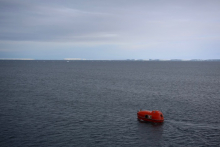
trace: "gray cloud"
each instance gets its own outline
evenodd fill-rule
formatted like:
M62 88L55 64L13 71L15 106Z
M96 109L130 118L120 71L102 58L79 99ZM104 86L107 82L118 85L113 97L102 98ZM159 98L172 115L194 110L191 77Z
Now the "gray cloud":
M0 50L5 51L9 46L10 42L53 42L82 44L87 45L100 45L107 44L111 46L117 46L117 49L139 49L146 52L154 54L153 50L158 52L163 50L174 53L177 48L182 51L194 50L195 54L198 52L198 48L203 48L203 53L208 52L209 45L213 48L219 48L220 32L220 9L220 0L187 0L183 1L171 0L157 0L153 1L139 0L84 0L82 1L68 0L63 1L59 0L31 0L0 0Z
M56 5L43 5L43 3L25 4L27 3L18 3L16 4L12 2L2 2L1 6L0 25L1 23L0 33L1 31L0 40L20 40L43 41L70 41L79 37L78 39L82 38L82 36L89 36L98 34L99 35L104 33L102 32L114 32L118 28L111 23L117 21L111 14L99 12L81 10L76 8L72 8Z
M180 36L180 39L196 37L209 34L219 34L219 28L214 27L218 24L220 12L218 9L219 1L159 1L109 1L104 1L97 0L93 1L0 1L0 16L0 40L22 40L37 41L81 41L106 40L115 41L119 39L122 41L127 39L134 40L139 39L148 40L163 40L168 38L173 39Z

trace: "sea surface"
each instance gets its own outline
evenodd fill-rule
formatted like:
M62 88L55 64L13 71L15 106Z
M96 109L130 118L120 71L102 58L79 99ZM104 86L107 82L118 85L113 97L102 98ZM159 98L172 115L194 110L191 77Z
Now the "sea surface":
M154 147L165 146L165 147L188 146L196 147L203 146L220 146L220 62L202 61L196 62L163 61L158 62L154 61L49 61L36 60L32 61L7 61L2 60L0 63L0 147L48 146L83 147L111 147L120 146L137 147L150 146ZM153 110L159 110L163 113L165 120L163 124L144 123L137 121L137 111L140 109Z

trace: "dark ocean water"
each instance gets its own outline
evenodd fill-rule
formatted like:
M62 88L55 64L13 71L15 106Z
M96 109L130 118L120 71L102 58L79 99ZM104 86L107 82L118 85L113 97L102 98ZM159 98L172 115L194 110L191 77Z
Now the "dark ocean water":
M11 146L83 146L87 147L108 146L173 146L220 146L220 62L156 62L122 61L72 61L68 62L64 61L0 61L0 147ZM137 120L136 112L141 108L148 110L160 110L164 115L165 121L162 125L147 123L142 123Z

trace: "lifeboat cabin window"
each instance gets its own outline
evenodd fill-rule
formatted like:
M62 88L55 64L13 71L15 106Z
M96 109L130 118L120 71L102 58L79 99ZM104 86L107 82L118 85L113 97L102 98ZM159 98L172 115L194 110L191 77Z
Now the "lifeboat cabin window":
M153 117L150 115L145 115L145 118L150 119Z
M162 113L160 116L163 117Z

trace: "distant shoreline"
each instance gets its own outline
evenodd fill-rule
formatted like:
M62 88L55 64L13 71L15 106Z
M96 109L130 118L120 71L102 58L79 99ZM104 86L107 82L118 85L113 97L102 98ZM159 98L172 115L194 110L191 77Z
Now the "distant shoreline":
M183 59L172 59L168 60L158 59L147 59L149 60L141 59L128 59L122 60L124 59L120 60L103 60L105 59L101 60L102 59L98 60L93 59L95 60L78 59L74 60L73 59L69 60L65 59L39 59L23 58L0 58L0 61L132 61L136 62L139 61L146 62L144 61L149 62L155 61L160 62L165 61L163 62L173 61L171 62L178 61L182 62L193 61L199 62L204 61L220 61L220 59L191 59L187 60Z

